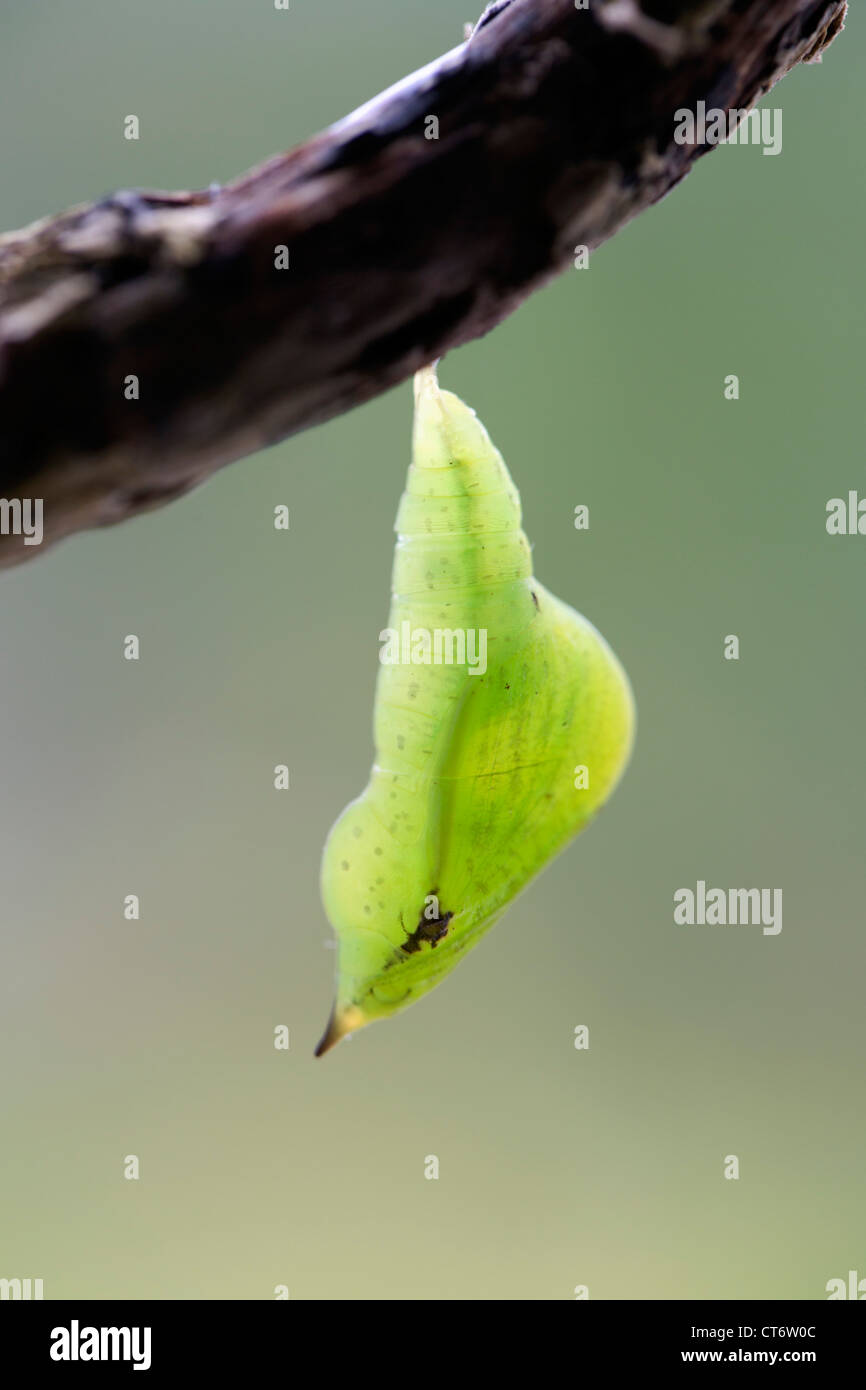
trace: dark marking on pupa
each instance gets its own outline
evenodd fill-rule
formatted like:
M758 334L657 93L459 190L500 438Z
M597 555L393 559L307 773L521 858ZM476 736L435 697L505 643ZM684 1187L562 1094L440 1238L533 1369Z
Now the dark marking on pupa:
M412 954L418 951L423 943L428 942L433 950L440 940L447 936L448 926L455 913L449 911L432 920L425 917L425 908L422 907L418 923L415 929L411 934L407 933L407 939L400 948L405 954ZM433 889L427 896L438 898L437 890Z

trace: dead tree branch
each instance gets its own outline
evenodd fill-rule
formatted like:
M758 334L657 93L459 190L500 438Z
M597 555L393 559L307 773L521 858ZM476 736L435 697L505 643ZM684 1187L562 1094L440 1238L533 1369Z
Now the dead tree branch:
M842 26L846 0L594 0L583 11L571 0L496 0L464 44L291 153L278 155L224 188L192 193L126 192L0 237L0 498L43 498L45 543L82 528L116 522L181 495L223 465L359 404L406 378L423 362L490 329L551 276L571 264L576 244L594 248L675 186L707 147L674 142L674 112L685 107L748 108L794 65L815 60ZM13 564L44 549L7 533L0 536L0 564ZM289 269L277 268L279 246L288 248ZM139 399L127 399L130 377L139 379ZM430 138L429 116L438 119L438 138Z

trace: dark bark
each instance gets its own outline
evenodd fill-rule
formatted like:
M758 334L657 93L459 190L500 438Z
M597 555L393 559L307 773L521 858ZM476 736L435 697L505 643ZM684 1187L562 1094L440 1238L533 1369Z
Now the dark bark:
M43 498L45 544L75 530L120 520L173 499L223 465L361 403L404 379L427 360L492 328L536 288L572 262L575 245L596 246L674 187L704 150L674 143L674 112L681 107L747 108L796 63L815 60L843 23L845 0L643 0L592 0L591 11L575 10L574 0L513 0L490 6L467 43L291 153L277 156L224 188L192 193L125 192L0 238L0 498ZM13 564L44 549L3 534L0 564ZM125 399L124 380L134 374L140 381L140 400ZM290 269L275 269L275 246L289 247ZM439 139L424 138L428 115L439 120Z

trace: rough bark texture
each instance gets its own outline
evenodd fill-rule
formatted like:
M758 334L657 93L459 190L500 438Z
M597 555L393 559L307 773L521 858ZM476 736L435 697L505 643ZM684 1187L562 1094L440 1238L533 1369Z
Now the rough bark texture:
M0 238L0 498L43 498L45 545L74 530L118 521L173 499L228 462L329 418L384 391L448 348L483 334L572 259L575 245L595 247L673 187L706 149L674 143L674 112L681 107L747 108L799 61L814 61L842 26L846 0L643 0L592 0L588 12L568 0L495 0L465 44L289 154L279 155L225 187L193 193L125 192ZM41 553L15 535L0 535L0 565ZM132 374L140 381L140 400L126 400L123 383ZM290 269L275 269L275 246L288 246ZM439 120L439 139L424 138L428 115Z

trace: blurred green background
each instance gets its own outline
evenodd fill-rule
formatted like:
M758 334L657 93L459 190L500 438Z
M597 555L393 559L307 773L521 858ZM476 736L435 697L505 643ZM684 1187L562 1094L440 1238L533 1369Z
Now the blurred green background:
M123 527L82 535L0 579L2 838L0 1277L43 1277L46 1297L271 1298L278 1283L299 1299L569 1299L585 1283L592 1298L824 1298L827 1279L866 1272L863 1079L864 539L825 534L825 502L866 484L863 467L863 301L862 16L856 13L820 67L799 68L765 100L784 109L782 155L737 145L712 152L676 192L480 341L447 357L440 378L479 410L519 483L539 579L598 624L631 673L640 713L632 766L610 806L439 990L395 1021L370 1028L321 1062L311 1056L330 1007L334 954L318 894L318 855L331 821L367 779L379 632L387 615L393 520L409 456L410 386L228 469L182 501ZM0 225L10 228L121 186L196 187L222 180L307 136L458 41L480 2L296 1L287 15L250 0L17 0L0 17ZM673 892L701 878L714 886L782 887L784 929L674 927ZM125 634L141 636L141 662L121 659ZM123 920L125 894L141 894L141 922ZM291 792L272 790L277 762L291 766ZM273 531L275 504L290 505L291 532ZM740 635L740 662L721 659L725 634ZM140 115L142 140L122 139L125 114ZM590 505L590 532L573 530L575 504ZM725 374L740 375L741 400L723 400ZM741 1180L723 1180L724 1155L739 1155ZM273 1050L275 1025L290 1026L290 1052ZM140 1156L141 1181L124 1181L123 1158ZM590 1026L590 1051L573 1049L575 1025ZM427 1154L439 1156L440 1180L424 1180Z

